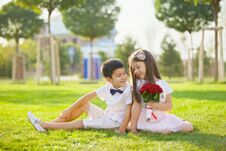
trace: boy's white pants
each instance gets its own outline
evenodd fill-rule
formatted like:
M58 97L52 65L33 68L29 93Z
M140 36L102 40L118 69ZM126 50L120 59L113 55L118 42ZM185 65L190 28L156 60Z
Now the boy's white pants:
M90 102L88 114L89 119L82 120L84 127L85 128L91 128L100 129L104 129L119 128L120 126L120 122L116 121L111 119L110 117L106 116L106 112L102 109L91 103Z

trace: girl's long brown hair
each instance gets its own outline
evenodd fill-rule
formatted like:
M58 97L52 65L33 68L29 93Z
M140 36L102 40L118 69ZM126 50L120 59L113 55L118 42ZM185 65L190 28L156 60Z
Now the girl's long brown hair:
M130 76L132 81L133 89L133 94L137 102L140 102L141 99L139 93L138 94L137 89L136 76L134 74L132 66L131 67L132 62L141 61L145 62L146 70L145 80L152 83L155 83L155 81L154 77L161 79L161 77L158 69L154 58L150 52L144 49L139 49L137 50L131 54L128 61L129 63ZM142 60L137 57L137 53L138 55L139 53L143 53L145 55L145 59L142 59Z

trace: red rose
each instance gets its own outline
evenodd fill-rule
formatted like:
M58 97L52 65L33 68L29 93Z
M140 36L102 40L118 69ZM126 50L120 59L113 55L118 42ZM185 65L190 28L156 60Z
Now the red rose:
M151 100L157 102L158 102L160 97L159 98L160 94L160 93L164 92L163 91L161 87L159 85L155 84L149 82L149 83L144 84L139 91L141 95L145 102L149 102Z

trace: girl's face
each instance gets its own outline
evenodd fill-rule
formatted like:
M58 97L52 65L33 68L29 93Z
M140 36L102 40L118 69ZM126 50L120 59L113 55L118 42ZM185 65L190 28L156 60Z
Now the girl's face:
M145 79L146 71L146 67L144 62L142 61L135 61L131 63L131 65L133 73L137 79Z

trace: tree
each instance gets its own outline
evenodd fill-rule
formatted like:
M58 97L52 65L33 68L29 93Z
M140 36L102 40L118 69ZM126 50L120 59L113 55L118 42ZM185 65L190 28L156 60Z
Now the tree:
M197 31L201 29L211 21L213 20L212 15L212 11L210 6L201 4L197 4L196 6L191 3L184 0L156 0L155 6L157 19L164 22L166 26L167 26L176 30L180 32L185 32L187 31L190 35L191 43L191 47L189 51L188 52L188 60L189 64L188 69L188 76L190 80L193 80L193 76L192 72L193 66L192 68L192 63L190 50L193 50L192 33L192 32Z
M104 62L105 61L109 58L107 53L101 50L97 52L99 53L98 54L101 58L101 62Z
M25 9L15 5L13 2L8 3L8 4L3 6L0 15L0 36L7 39L7 40L12 39L14 39L16 44L16 54L19 55L20 53L19 47L19 43L21 38L27 38L32 37L35 33L39 32L40 27L43 25L43 20L39 19L39 15L30 10ZM17 63L13 61L13 73L14 73L16 74L15 77L18 77L17 74L16 70L20 68L18 64ZM14 75L15 74L12 75L14 79ZM21 80L23 79L19 79L17 80Z
M35 34L39 32L39 29L42 27L43 23L43 22L40 18L39 20L39 15L35 13L34 12L20 7L15 5L13 2L12 2L5 5L3 6L0 15L0 36L7 39L7 40L14 39L16 43L16 53L19 53L19 40L22 38L26 38L24 39L31 37Z
M127 72L129 67L128 64L128 58L132 53L135 49L136 43L137 42L130 37L128 35L125 39L125 42L124 40L123 44L118 45L115 52L115 57L120 59L124 62L125 66L125 67L127 70Z
M206 51L204 51L204 57L203 55L204 59L203 62L204 60L204 66L205 64L204 69L204 73L207 77L209 75L210 63L210 58L206 55ZM194 66L195 64L194 68L195 72L194 70L195 75L198 75L198 71L199 61L199 53L198 52L200 51L198 51L195 56L194 61ZM199 47L198 50L200 49Z
M181 76L183 72L182 71L183 67L179 52L178 53L175 49L176 45L169 35L166 35L163 40L161 44L161 49L162 47L163 52L160 57L159 63L160 65L160 70L162 74L167 76L171 79L174 76Z
M36 67L36 58L37 48L37 44L35 40L33 39L25 39L27 40L23 41L23 43L19 45L19 46L21 53L23 53L25 55L26 61L26 69L31 71L35 71Z
M214 28L215 34L215 68L214 66L215 71L214 80L215 82L218 81L218 29L217 31L218 25L218 14L220 11L220 1L222 0L188 0L186 1L194 2L194 3L196 6L202 4L206 4L212 7L212 14L215 26L215 30ZM221 61L223 61L222 59Z
M13 55L15 50L14 49L14 48L8 45L3 47L3 46L0 45L0 77L4 77L5 79L5 77L10 78L12 73L12 59L11 59Z
M41 9L46 9L48 13L48 21L47 23L48 27L49 45L48 49L49 53L49 61L50 79L52 84L58 84L59 82L56 77L57 76L55 71L60 69L61 68L57 66L56 60L54 56L56 56L56 52L52 49L53 45L53 43L51 43L51 36L50 19L52 14L54 10L59 9L65 8L65 9L74 5L76 5L82 2L84 0L15 0L17 4L25 8L26 8L39 12L41 12Z
M47 21L48 27L48 32L50 36L51 34L50 23L50 19L53 12L55 10L59 8L67 8L73 5L75 5L83 1L81 0L69 0L71 1L63 0L15 0L16 4L17 4L25 8L32 10L36 12L40 12L42 8L43 9L46 9L48 13L48 23Z
M69 74L73 74L73 71L81 72L82 60L82 54L79 47L73 43L69 42L68 43L62 44L60 47L60 61L61 73L64 75ZM73 51L71 54L70 51Z
M91 53L90 54L90 65L91 69L90 73L92 73L92 53L93 41L95 38L103 36L108 35L113 28L117 18L117 16L119 12L119 7L115 6L115 0L88 0L78 6L72 6L71 8L67 9L61 9L63 20L67 28L75 34L78 35L89 38L90 42ZM92 79L92 75L88 75L90 76L88 77Z

